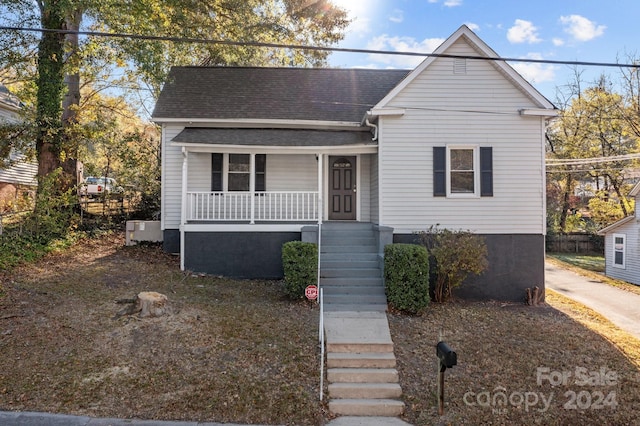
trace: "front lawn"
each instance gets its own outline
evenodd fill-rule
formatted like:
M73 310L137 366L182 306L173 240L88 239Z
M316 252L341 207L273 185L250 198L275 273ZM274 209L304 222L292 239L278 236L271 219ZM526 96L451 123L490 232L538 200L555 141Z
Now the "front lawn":
M284 297L281 283L273 281L240 281L180 272L177 259L162 253L157 246L124 247L123 234L108 234L96 239L81 240L73 247L0 274L0 410L40 411L106 417L272 424L321 425L330 420L325 403L319 402L319 349L317 341L318 307L307 302L290 302ZM422 317L389 313L389 317L406 408L404 419L415 425L452 424L599 424L606 425L633 424L637 417L637 403L640 399L640 342L609 327L593 328L593 322L606 323L604 319L573 308L553 294L547 294L548 307L532 307L511 303L460 301L445 305L431 304ZM123 307L114 302L146 290L167 294L174 311L168 317L141 319L136 316L114 316ZM437 415L435 343L442 337L458 354L458 365L445 372L445 416ZM582 383L580 374L594 377L591 383ZM596 377L612 378L616 380L594 382Z
M603 256L591 255L585 255L566 253L547 253L547 256L553 258L570 265L583 269L595 272L604 273L605 269L605 260Z

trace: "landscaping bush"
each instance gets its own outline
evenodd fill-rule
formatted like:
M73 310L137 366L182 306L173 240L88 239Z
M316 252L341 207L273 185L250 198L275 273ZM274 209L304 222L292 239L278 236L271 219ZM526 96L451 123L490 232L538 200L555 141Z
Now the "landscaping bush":
M287 296L292 299L299 299L304 298L305 288L311 284L316 284L317 278L317 269L318 249L316 243L311 243L299 241L292 241L284 244L282 250L282 258L284 271L285 283L284 291Z
M415 314L420 312L426 308L430 300L429 295L429 267L427 250L422 246L411 244L391 244L385 246L384 265L384 274L386 291L388 303L396 309Z
M460 286L469 274L480 274L485 270L488 264L487 259L487 247L482 237L469 231L440 229L432 225L427 231L420 233L421 240L427 249L434 268L433 300L437 302L446 302L451 296L452 289Z

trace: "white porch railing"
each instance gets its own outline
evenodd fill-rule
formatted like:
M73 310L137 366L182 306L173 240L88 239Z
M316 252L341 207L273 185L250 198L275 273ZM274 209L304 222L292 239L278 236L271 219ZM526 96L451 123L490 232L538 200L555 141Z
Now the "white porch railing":
M320 213L318 192L287 191L287 192L187 192L187 208L186 221L247 221L251 222L258 221L317 221Z

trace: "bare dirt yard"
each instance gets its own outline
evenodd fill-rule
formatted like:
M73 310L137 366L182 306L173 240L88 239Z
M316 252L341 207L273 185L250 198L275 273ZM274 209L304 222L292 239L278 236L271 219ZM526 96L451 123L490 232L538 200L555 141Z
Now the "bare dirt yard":
M0 410L40 411L108 417L271 424L322 425L330 419L325 405L319 402L319 348L317 342L318 307L306 302L291 302L284 298L280 283L271 281L240 281L180 272L177 258L164 254L155 246L124 247L123 235L115 234L81 242L70 250L50 255L40 261L0 273ZM640 342L611 327L606 321L557 296L548 295L550 306L538 307L492 302L456 302L444 305L432 304L422 317L390 313L389 317L407 410L403 419L415 425L449 424L546 425L621 425L637 423L637 408L640 403ZM167 295L174 312L161 318L139 318L135 315L116 316L123 306L115 303L116 299L131 298L141 291L156 291ZM458 365L445 372L445 416L437 415L435 345L441 336L458 354ZM589 323L604 325L595 332Z

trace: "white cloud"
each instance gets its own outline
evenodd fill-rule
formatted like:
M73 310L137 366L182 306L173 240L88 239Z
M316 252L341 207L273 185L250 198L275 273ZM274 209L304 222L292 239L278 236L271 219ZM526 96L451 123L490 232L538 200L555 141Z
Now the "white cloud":
M392 14L389 18L390 21L394 23L402 23L404 19L404 15L402 10L398 9L394 9Z
M470 22L465 23L465 25L473 31L476 32L480 30L480 26L477 24Z
M556 66L542 63L517 62L510 65L528 81L532 83L539 83L551 81L554 81L557 68ZM538 53L529 53L525 58L534 59L542 59L542 56Z
M463 2L463 0L445 0L444 2L444 6L448 7L452 7L461 6Z
M539 30L534 26L532 22L520 19L516 19L514 25L507 32L507 39L512 43L537 43L542 41L538 36L537 31Z
M596 23L580 15L560 16L560 22L565 26L564 31L572 36L576 41L589 41L604 34L606 26L602 25L596 25Z
M419 41L411 37L388 36L384 34L371 40L367 45L367 49L374 50L380 50L400 52L407 52L430 53L446 40L442 38L432 38ZM407 68L413 68L422 62L425 58L421 56L387 55L375 54L370 56L371 60L388 65L389 66Z
M555 46L560 47L558 46L563 46L565 43L563 39L559 38L554 38L553 37L552 42L554 45Z

